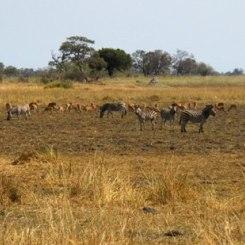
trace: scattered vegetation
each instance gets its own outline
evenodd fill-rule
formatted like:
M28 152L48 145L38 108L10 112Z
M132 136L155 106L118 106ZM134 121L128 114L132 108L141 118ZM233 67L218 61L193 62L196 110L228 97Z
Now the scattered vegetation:
M61 43L60 47L57 53L52 53L48 68L43 69L21 68L19 69L13 66L5 66L0 61L0 81L5 79L9 81L13 78L17 78L17 81L23 82L27 82L35 80L45 83L57 80L70 80L78 82L84 82L88 83L97 82L102 78L111 77L119 77L122 75L130 77L134 77L142 74L147 77L152 76L172 76L174 80L176 76L215 76L219 75L226 76L242 76L244 73L242 68L235 68L232 72L219 73L211 66L203 62L197 61L194 55L182 50L177 50L176 54L171 54L163 50L150 50L152 51L137 50L130 55L121 49L105 48L98 50L94 48L94 41L82 36L71 36Z

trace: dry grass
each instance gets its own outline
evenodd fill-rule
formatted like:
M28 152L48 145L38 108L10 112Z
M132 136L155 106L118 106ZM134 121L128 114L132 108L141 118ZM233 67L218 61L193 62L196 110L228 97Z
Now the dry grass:
M224 78L213 78L216 84L203 83L202 78L198 86L183 85L183 81L166 78L156 88L134 82L138 78L122 79L115 84L110 81L105 81L105 85L76 85L70 89L54 88L45 90L42 85L4 84L0 85L0 102L2 114L0 121L0 244L43 244L120 243L226 244L243 244L245 240L245 159L244 154L245 116L245 88L241 83L243 77L237 81L229 80L221 87L217 81ZM118 117L100 120L97 114L92 112L72 113L35 113L30 120L14 120L6 122L4 112L4 104L8 101L13 103L23 103L38 100L44 105L51 101L56 101L62 104L69 101L78 101L82 103L100 102L119 99L133 102L166 105L175 100L182 101L197 100L201 106L206 103L213 102L238 103L238 110L228 114L221 112L207 123L204 135L196 134L197 128L190 126L186 135L181 134L177 125L173 128L167 127L161 131L152 132L148 126L144 133L139 132L135 115L129 114L123 121ZM144 207L151 208L154 212L143 211Z

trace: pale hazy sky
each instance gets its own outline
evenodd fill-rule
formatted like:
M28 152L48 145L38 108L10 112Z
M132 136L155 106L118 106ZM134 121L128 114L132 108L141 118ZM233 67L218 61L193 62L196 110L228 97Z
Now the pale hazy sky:
M151 50L160 49L173 53L178 49L186 50L194 54L196 58L209 64L219 71L226 71L238 67L245 69L245 0L92 0L88 1L82 0L0 0L0 61L7 65L14 65L18 67L42 67L47 66L52 51L56 51L61 43L67 37L73 35L82 35L95 40L95 48L108 47L121 48L131 53L137 49Z

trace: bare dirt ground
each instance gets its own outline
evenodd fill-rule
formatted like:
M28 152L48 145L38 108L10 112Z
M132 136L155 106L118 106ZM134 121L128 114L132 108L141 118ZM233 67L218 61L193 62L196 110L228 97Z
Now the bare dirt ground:
M119 113L114 113L113 117L99 119L99 112L78 112L54 113L45 112L35 113L29 120L20 120L14 119L10 121L3 120L0 127L1 145L0 154L14 155L21 153L27 149L34 150L40 146L45 145L50 145L59 151L68 154L81 154L99 151L105 152L109 154L119 154L124 155L149 153L150 154L167 153L180 154L182 155L191 153L204 155L214 151L221 153L235 153L244 151L245 121L245 107L240 107L238 111L224 112L218 112L215 118L211 116L204 127L205 134L198 134L198 125L188 124L186 134L180 133L180 129L177 118L173 127L167 125L160 131L160 118L155 130L151 130L151 123L146 123L145 129L141 132L139 128L137 117L133 113L129 112L125 118L121 119Z

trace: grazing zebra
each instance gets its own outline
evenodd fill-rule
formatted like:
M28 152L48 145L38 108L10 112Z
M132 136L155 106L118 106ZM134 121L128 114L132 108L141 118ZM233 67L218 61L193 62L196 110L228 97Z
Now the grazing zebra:
M20 115L25 115L26 119L27 119L28 115L29 117L31 116L30 109L29 105L27 103L26 105L20 106L10 106L10 107L7 111L7 120L9 120L14 116L12 115L16 115L18 118L19 120Z
M164 124L165 125L168 120L170 124L173 124L174 122L176 111L176 107L174 106L170 106L172 107L162 109L160 112L161 118L162 119L161 122L161 130L162 128L162 124Z
M121 112L121 118L123 118L127 113L127 107L125 103L123 102L115 102L113 103L107 103L103 104L100 108L100 118L103 118L104 115L107 111L107 116L109 116L109 114L112 114L113 117L112 111L117 112Z
M158 114L155 110L148 110L144 111L140 108L138 108L140 107L136 108L135 113L137 116L139 121L140 127L141 132L143 129L143 127L146 121L150 121L152 126L152 130L154 130L154 125L155 125Z
M185 110L181 112L180 117L180 122L179 122L181 126L181 132L186 132L186 128L185 127L188 122L189 121L193 123L200 123L199 132L203 132L203 125L206 121L210 115L215 116L215 112L213 109L213 105L206 105L206 107L201 111Z

